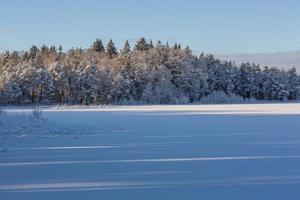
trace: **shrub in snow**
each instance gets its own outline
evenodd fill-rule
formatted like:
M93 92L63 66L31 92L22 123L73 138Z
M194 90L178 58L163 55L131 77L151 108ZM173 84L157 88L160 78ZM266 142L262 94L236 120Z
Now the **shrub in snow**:
M37 119L41 119L42 117L42 111L40 107L38 105L37 108L36 106L32 112L32 115Z

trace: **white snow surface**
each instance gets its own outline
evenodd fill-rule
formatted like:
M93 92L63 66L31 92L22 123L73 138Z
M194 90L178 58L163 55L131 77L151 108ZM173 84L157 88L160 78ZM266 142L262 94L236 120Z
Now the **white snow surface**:
M129 112L179 112L199 114L263 114L300 114L300 103L275 103L273 104L269 103L264 104L228 104L206 105L163 105L129 106L45 106L41 108L45 112L64 112L68 111L79 112L93 112L97 111L99 112L103 111L116 112L120 111ZM23 113L32 112L33 107L8 107L3 110L12 113Z
M300 104L239 104L235 105L172 105L150 106L70 106L62 107L52 106L42 107L42 119L37 119L32 116L32 107L4 107L5 114L0 115L0 199L104 199L117 199L128 200L143 199L182 200L207 199L211 200L224 199L242 200L263 199L298 199L300 192Z

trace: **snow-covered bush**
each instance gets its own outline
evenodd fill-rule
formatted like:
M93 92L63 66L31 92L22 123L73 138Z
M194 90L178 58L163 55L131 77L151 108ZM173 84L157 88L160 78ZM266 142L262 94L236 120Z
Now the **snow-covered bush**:
M42 117L42 111L40 107L39 106L35 107L32 111L32 115L37 119L41 119Z
M243 97L233 94L226 94L225 92L221 91L217 91L213 92L207 96L202 98L200 101L201 103L206 104L216 104L239 103L248 103L252 102L252 104L254 100L247 99L243 99Z

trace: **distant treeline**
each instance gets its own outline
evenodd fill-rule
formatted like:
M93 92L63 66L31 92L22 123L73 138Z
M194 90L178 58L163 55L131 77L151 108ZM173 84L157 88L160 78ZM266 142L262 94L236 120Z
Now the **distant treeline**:
M271 100L295 100L300 99L300 78L295 69L285 70L277 68L262 67L256 64L244 63L238 66L231 62L221 61L208 54L194 55L189 47L182 47L177 43L170 45L159 41L154 44L144 38L140 38L132 49L127 40L123 49L118 51L111 39L105 48L101 39L97 39L89 49L73 48L67 51L63 51L62 47L32 46L28 51L20 52L6 52L0 55L0 103L5 104L110 104L128 104L132 103L153 104L168 104L200 102L214 93L214 98L218 98L218 94L229 96L237 96L242 99Z

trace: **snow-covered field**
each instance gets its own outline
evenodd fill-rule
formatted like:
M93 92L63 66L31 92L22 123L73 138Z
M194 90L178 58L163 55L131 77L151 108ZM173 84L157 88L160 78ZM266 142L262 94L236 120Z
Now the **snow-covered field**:
M33 118L31 109L10 107L5 109L7 114L0 115L0 200L32 199L62 199L145 200L151 199L172 200L194 199L209 200L221 199L240 200L251 200L256 199L289 200L300 199L300 104L255 104L253 105L198 105L176 106L124 106L102 107L71 107L65 108L47 107L43 108L42 119Z

